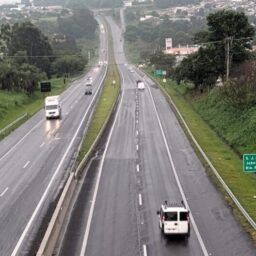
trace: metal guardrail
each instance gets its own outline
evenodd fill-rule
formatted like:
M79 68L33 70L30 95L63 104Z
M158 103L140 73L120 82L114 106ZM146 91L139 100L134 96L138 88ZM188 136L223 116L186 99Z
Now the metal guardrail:
M28 116L28 113L25 113L25 114L18 118L8 125L1 130L0 131L0 136L2 134L14 125L27 116Z
M244 216L250 225L256 230L256 224L255 222L243 207L233 193L219 174L217 170L211 162L197 141L194 137L192 133L184 119L180 112L174 103L172 99L162 87L161 85L160 87L162 91L166 96L169 100L179 117L186 129L191 138L201 154L214 173L217 178L222 185L226 192L230 197ZM151 76L150 76L152 80L156 82L158 85L158 82ZM139 70L144 74L142 75L145 75L144 71Z
M46 232L42 242L41 243L40 247L36 255L39 256L49 256L53 253L57 239L67 212L71 200L76 186L77 181L74 178L74 174L73 171L70 175L66 184L59 200L56 208L50 221Z

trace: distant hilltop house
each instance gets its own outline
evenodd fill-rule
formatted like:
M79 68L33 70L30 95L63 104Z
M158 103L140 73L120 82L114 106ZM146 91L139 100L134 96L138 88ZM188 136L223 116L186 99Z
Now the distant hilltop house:
M166 54L170 54L175 55L177 63L181 62L183 59L189 55L194 53L198 51L199 47L197 46L187 46L189 45L183 46L173 47L172 44L172 38L166 38L165 43L166 46L164 52Z
M155 0L124 0L123 3L124 6L129 7L130 7L135 4L137 3L141 4L140 3L152 2Z

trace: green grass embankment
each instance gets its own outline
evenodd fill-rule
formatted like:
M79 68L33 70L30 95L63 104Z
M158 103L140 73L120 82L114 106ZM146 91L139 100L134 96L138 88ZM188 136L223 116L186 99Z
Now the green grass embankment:
M81 161L88 152L92 146L94 142L104 127L107 121L111 114L113 108L118 97L120 89L120 84L121 84L119 72L116 64L115 63L112 41L110 37L109 50L109 61L110 65L109 65L105 81L104 82L103 89L98 102L89 127L86 134L81 147L77 160L79 164ZM114 86L112 82L114 80L117 82Z
M162 88L171 98L183 117L192 133L195 138L212 163L215 167L222 178L242 205L253 219L255 222L256 218L256 200L254 197L256 194L256 175L251 173L244 173L242 169L242 161L239 155L232 150L221 138L206 122L202 117L195 109L206 108L206 106L199 102L196 103L184 96L185 92L185 88L176 84L173 81L167 80L167 84L163 83L161 79L157 79ZM203 158L196 148L194 144L191 142L195 150L205 166L208 174L214 182L217 187L222 191L228 203L232 206L234 214L238 218L242 225L252 238L255 244L256 240L256 232L245 219L233 202L226 194L224 190L213 173L207 165ZM206 117L209 114L208 111L212 111L212 115L217 115L217 110L205 110ZM229 129L233 129L231 119L224 122L232 128ZM221 123L223 118L227 118L227 116L223 117L216 117L216 121ZM210 107L214 108L214 104Z
M52 89L51 93L47 94L42 93L37 90L33 95L29 96L22 92L6 91L0 90L0 130L2 129L26 113L28 114L27 117L28 118L33 115L43 107L44 99L47 95L53 95L59 94L66 89L71 79L66 79L65 85L62 77L57 79L53 79L49 80L52 85ZM20 120L22 121L18 123L12 128L6 132L8 133L22 123L25 120Z

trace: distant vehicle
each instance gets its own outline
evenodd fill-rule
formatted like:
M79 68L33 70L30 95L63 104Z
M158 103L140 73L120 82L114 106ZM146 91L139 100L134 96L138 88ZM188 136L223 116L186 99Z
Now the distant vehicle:
M136 81L138 90L144 90L145 89L145 85L143 81L139 80Z
M168 205L166 200L165 203L161 205L160 210L156 212L159 217L159 225L161 230L164 235L181 235L185 237L189 237L190 235L190 223L189 212L185 207L183 200L180 205L178 204Z
M88 77L87 77L86 81L86 85L89 84L91 85L93 81L92 77L90 76Z
M60 98L57 94L57 96L49 96L45 98L45 111L46 119L53 118L61 118L61 111Z
M92 89L89 87L87 87L85 91L85 95L91 95L92 93Z

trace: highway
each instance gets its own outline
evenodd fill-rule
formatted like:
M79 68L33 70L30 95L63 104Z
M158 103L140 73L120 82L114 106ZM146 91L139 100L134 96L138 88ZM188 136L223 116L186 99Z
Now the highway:
M58 255L65 256L73 255L78 256L140 256L155 255L164 256L170 255L209 256L254 256L256 251L246 233L242 230L222 196L211 183L203 167L192 148L172 110L159 89L153 82L134 67L127 63L123 50L122 31L109 16L107 19L112 31L115 54L122 80L122 94L119 107L103 153L92 161L85 178L81 183L81 188L61 245L58 249ZM164 201L179 203L182 199L190 210L192 227L190 238L186 240L179 238L166 238L161 233L156 212ZM136 82L139 78L144 80L147 88L143 91L136 90Z
M107 51L108 43L106 38L107 34L101 31L100 36L100 50L99 59L102 64L91 68L87 75L82 76L74 82L66 91L61 94L62 116L61 120L46 120L43 109L36 114L20 127L0 142L0 231L0 255L6 256L11 255L32 255L31 251L31 247L37 234L41 224L45 224L44 219L49 209L52 211L53 205L59 194L74 162L75 155L82 138L98 94L107 69ZM93 95L84 95L86 78L90 76L93 78Z

